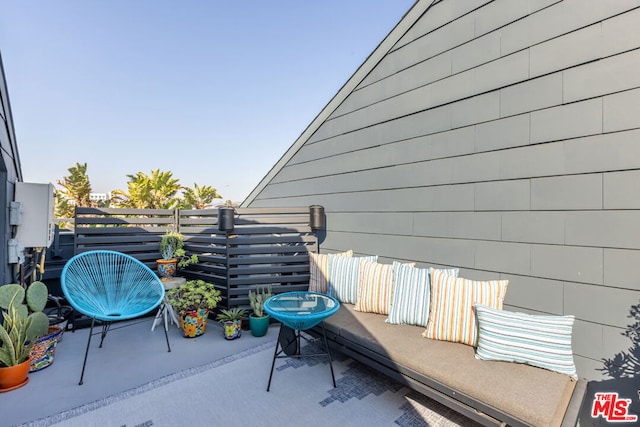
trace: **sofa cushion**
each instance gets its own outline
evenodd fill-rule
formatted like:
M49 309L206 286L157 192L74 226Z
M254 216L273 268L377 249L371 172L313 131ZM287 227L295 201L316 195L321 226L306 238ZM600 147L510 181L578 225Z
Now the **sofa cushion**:
M566 409L576 384L575 380L569 376L528 365L494 361L484 361L474 358L474 347L456 343L421 338L422 327L409 325L393 325L385 322L385 316L371 313L356 312L351 304L342 304L338 312L324 321L328 328L333 327L344 341L362 346L379 354L383 359L387 359L387 365L390 369L402 372L420 382L430 379L438 382L457 395L462 394L529 424L543 426L557 426L561 424Z
M360 280L360 261L377 262L377 256L357 257L352 257L336 256L329 253L329 262L327 288L328 294L336 298L341 302L355 304L357 300Z
M508 280L496 281L475 281L448 275L441 271L434 269L431 281L431 304L428 322L423 336L427 338L461 343L473 346L477 346L477 324L473 308L474 304L482 304L497 309L502 309L508 284Z
M429 315L430 299L430 277L432 268L425 269L412 267L398 262L393 262L394 277L393 294L387 322L394 324L404 324L417 325L426 327ZM454 277L458 275L458 268L441 270Z
M309 255L310 268L309 291L323 293L327 293L328 262L329 258L328 254L322 254L310 252ZM344 252L331 254L337 256L342 256L351 257L353 253L352 249Z
M524 363L569 375L577 379L571 343L574 320L574 316L533 315L501 310L495 310L477 303L475 307L479 330L478 347L476 353L476 358L484 360L498 360L512 362Z

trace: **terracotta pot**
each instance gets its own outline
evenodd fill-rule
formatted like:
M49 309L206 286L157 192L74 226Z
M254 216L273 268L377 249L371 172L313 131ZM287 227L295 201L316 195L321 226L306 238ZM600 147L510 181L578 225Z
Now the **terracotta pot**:
M0 367L0 392L5 392L13 390L25 385L28 381L28 377L30 366L30 360L26 360L25 362L14 366L6 367Z
M172 279L176 271L177 259L166 260L162 259L156 260L157 264L157 269L162 281L166 281Z

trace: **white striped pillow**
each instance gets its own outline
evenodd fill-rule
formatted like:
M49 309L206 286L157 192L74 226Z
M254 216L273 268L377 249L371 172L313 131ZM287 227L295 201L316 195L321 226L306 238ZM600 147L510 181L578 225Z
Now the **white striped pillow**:
M352 257L336 256L329 253L329 271L327 283L327 293L336 298L341 302L355 304L357 300L360 280L360 261L363 260L373 262L377 262L378 256L358 257Z
M310 268L309 291L323 293L327 293L328 262L329 258L328 254L322 254L310 252L309 255ZM352 249L344 252L331 254L337 256L342 256L351 257L353 253Z
M477 329L476 320L473 308L474 304L483 304L496 309L502 309L504 299L508 284L508 280L496 281L476 281L450 276L439 270L434 270L431 279L431 305L428 322L423 337L432 339L462 343L473 346L477 346Z
M428 319L430 304L430 278L433 268L423 269L414 267L394 261L393 265L394 275L394 282L392 302L386 322L393 324L408 324L426 327ZM452 269L442 269L446 274L457 277L460 269L454 268Z
M493 309L477 303L475 307L479 330L479 337L476 358L483 360L494 360L523 363L565 374L577 379L576 370L571 343L573 326L575 318L571 315L560 316L546 315L533 315Z

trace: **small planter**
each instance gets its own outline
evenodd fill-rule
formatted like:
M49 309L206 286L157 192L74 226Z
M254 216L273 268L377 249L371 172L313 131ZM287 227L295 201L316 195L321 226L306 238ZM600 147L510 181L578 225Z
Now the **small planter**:
M14 366L6 367L0 367L0 392L6 392L14 390L27 384L30 365L30 361L26 360L25 362Z
M176 271L177 259L163 260L165 259L159 259L155 262L157 262L157 267L158 273L162 281L166 281L172 279L174 276Z
M43 369L49 366L53 363L57 344L60 340L64 331L65 330L58 326L50 326L48 330L49 334L36 340L36 342L30 352L30 367L29 372L35 372Z
M252 313L249 317L250 329L253 336L258 337L265 336L268 330L270 317L267 315L260 317L255 316Z
M223 330L225 339L230 340L237 339L235 338L240 338L242 330L242 320L236 320L234 321L226 321L222 322L223 326Z
M208 309L200 309L202 310L183 312L179 313L179 321L184 337L191 338L204 334L208 317L209 311Z

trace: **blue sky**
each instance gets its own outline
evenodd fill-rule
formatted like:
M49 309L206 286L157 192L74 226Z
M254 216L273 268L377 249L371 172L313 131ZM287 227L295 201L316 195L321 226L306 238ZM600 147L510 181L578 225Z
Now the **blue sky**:
M54 182L68 174L67 169L77 162L88 163L88 173L95 193L126 188L127 175L159 169L173 172L182 185L212 185L226 199L242 201L409 9L415 0L283 0L238 2L211 0L168 1L164 0L102 0L20 1L0 0L0 45L7 81L24 177L27 182Z

